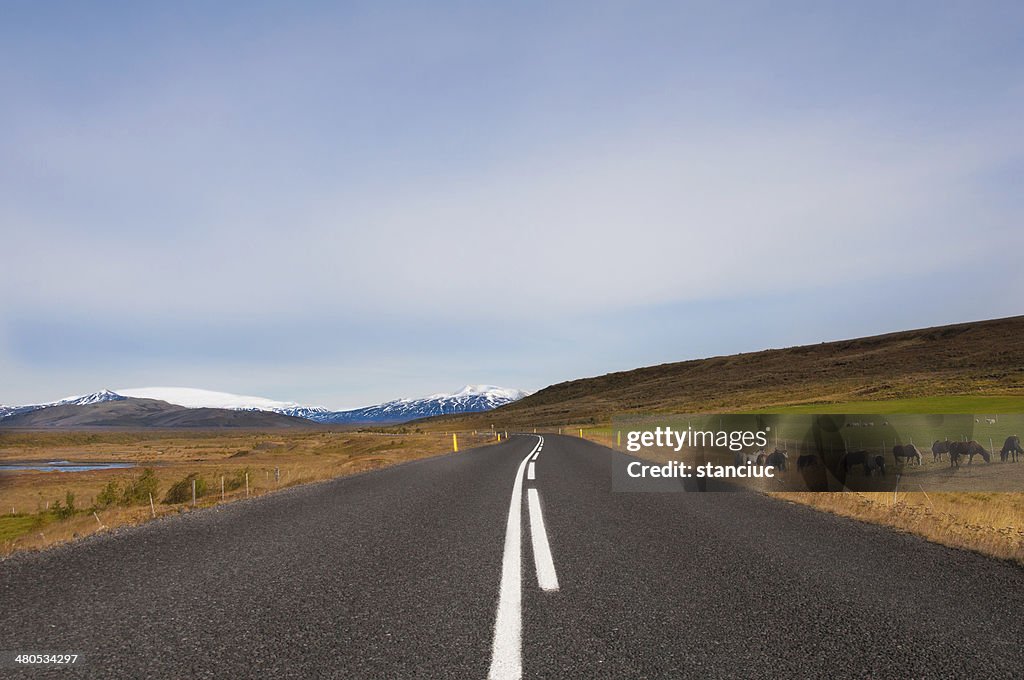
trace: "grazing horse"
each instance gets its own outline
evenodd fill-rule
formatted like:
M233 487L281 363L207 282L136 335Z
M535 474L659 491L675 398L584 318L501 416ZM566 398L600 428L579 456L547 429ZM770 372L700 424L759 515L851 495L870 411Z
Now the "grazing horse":
M779 449L775 449L775 451L767 456L766 465L773 467L783 472L787 470L788 452Z
M947 439L943 441L936 440L932 446L933 462L941 462L944 455L948 455L951 441Z
M865 476L870 476L876 471L883 476L885 475L885 465L883 456L872 456L866 451L855 451L847 453L843 456L840 462L843 471L848 474L852 468L858 465L862 466Z
M980 455L987 462L991 462L989 452L981 445L977 441L972 440L965 442L951 442L949 446L949 451L951 467L960 468L961 458L968 457L968 465L972 464L974 455Z
M1022 449L1020 439L1016 434L1011 436L1007 437L1000 452L1000 458L1002 462L1006 462L1012 456L1013 462L1018 462L1018 454L1024 454L1024 449Z
M901 459L909 459L915 461L917 465L922 465L922 456L920 451L914 444L906 444L904 445L895 445L892 450L896 464L900 464Z

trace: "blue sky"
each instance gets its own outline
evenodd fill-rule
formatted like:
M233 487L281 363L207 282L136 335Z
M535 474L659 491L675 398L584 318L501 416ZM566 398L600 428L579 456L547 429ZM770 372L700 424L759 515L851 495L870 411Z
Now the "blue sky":
M1024 7L1017 3L367 3L120 3L6 3L0 7L0 403L27 403L110 387L178 384L344 408L483 382L533 390L563 380L655 363L1024 313L1024 190Z

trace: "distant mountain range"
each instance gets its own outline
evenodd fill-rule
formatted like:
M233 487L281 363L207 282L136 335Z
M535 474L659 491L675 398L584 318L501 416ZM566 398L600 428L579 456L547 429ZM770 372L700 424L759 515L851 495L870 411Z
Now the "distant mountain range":
M0 419L0 428L49 429L76 429L113 428L120 429L157 428L178 429L182 428L205 429L237 428L254 429L308 428L317 426L311 421L271 412L207 408L188 408L156 400L124 397L116 394L104 401L56 404L14 414Z
M47 403L18 406L0 406L0 426L11 427L219 427L223 426L244 427L276 426L272 419L248 419L237 416L239 412L256 412L285 416L289 419L328 424L396 424L433 416L483 412L518 400L528 395L525 391L486 385L470 385L455 393L443 393L415 399L401 399L359 409L338 411L270 399L190 388L158 387L106 390ZM160 415L154 403L175 407ZM119 407L105 406L115 402L130 402ZM276 425L295 426L290 422L284 421ZM205 411L201 415L187 411ZM142 409L137 402L147 402Z
M288 409L279 412L291 415L300 415L319 422L339 424L398 423L440 415L485 412L524 398L528 393L521 390L485 385L468 385L458 392L449 394L442 393L414 399L401 399L359 409L333 412L327 411L311 412L306 415L304 410Z

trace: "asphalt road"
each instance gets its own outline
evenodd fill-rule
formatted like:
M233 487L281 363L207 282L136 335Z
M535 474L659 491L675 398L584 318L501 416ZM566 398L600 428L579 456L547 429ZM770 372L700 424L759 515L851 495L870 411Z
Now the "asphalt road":
M82 666L76 669L0 669L2 677L212 678L217 677L354 678L561 678L793 677L1020 678L1024 673L1024 569L748 493L615 493L610 483L611 451L571 437L546 436L529 471L538 437L521 435L504 444L412 463L160 521L0 563L0 651L79 652Z

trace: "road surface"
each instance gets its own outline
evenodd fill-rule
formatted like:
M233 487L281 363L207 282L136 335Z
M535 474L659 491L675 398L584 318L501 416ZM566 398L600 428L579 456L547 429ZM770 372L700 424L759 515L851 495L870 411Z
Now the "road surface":
M0 668L3 677L221 678L226 677L342 678L514 678L1021 677L1024 666L1024 569L750 493L612 493L610 450L569 436L522 435L497 445L403 465L188 514L0 562L0 650L81 653L81 668L50 670Z

